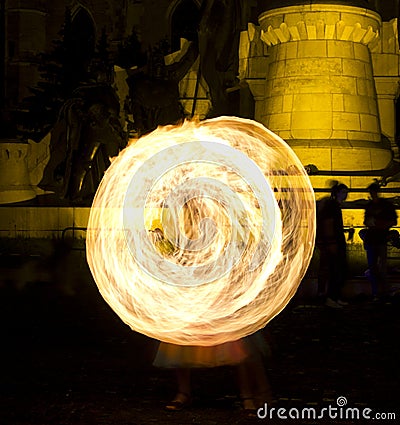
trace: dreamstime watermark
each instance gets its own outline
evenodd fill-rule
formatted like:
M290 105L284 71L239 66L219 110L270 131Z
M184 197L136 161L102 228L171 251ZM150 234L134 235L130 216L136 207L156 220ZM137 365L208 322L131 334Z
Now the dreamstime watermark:
M347 407L347 397L339 396L336 401L336 406L329 405L326 407L319 408L309 407L298 408L294 407L290 408L276 407L269 407L267 403L262 407L257 410L257 417L260 419L269 419L294 420L298 419L307 420L388 420L396 421L396 413L392 412L375 412L371 409L367 407L362 408L356 407Z

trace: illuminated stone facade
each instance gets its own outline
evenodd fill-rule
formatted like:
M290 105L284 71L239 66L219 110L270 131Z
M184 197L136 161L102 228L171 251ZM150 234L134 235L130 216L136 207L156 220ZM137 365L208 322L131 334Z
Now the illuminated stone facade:
M344 173L340 179L353 188L362 190L374 177L381 178L381 172L390 162L393 154L397 156L395 104L398 98L399 68L399 53L397 23L392 11L379 14L365 7L341 5L339 1L315 2L290 7L290 1L276 2L277 8L261 6L273 3L259 1L258 24L249 23L248 30L241 33L240 56L240 78L249 84L255 99L255 118L280 135L292 146L305 165L313 164L326 174L311 176L315 188L324 189L330 173ZM144 50L165 38L173 44L185 14L183 10L199 9L201 2L196 0L155 1L71 0L56 0L52 2L41 0L6 0L8 41L6 54L7 74L7 101L16 103L29 93L28 87L33 85L39 80L34 56L41 51L49 50L63 23L66 6L71 9L73 22L82 21L92 27L94 40L98 40L102 27L106 29L112 49L135 28L143 44ZM194 111L204 116L210 106L207 85L203 79L197 80L197 62L180 85L182 102L188 114ZM45 141L42 150L35 144L29 163L33 174L39 156L47 153ZM180 55L172 53L166 60L172 63ZM37 172L33 178L35 184L39 177Z
M259 14L259 25L249 24L248 30L241 33L240 62L240 78L246 80L250 86L256 101L256 119L278 134L292 146L304 165L316 165L316 173L310 176L317 199L329 193L329 185L332 180L340 180L351 188L348 200L353 201L367 198L366 187L374 180L390 175L389 167L398 167L398 146L396 142L396 103L399 97L400 68L397 17L384 21L382 15L364 7L342 5L337 2L312 2L308 4L271 8ZM363 209L344 209L344 225L356 229L363 228ZM365 263L365 254L357 231L353 240L347 244L352 262ZM398 175L384 189L383 196L391 197L399 196Z
M274 9L261 14L259 18L260 27L253 26L246 34L242 34L242 77L247 78L256 98L256 118L287 141L297 153L304 165L313 164L320 170L331 172L377 171L386 168L390 163L395 145L395 103L399 78L398 63L398 49L396 20L390 23L382 23L380 15L368 9L351 6L323 4L312 4ZM251 55L252 45L266 45L264 51L258 46L259 55Z

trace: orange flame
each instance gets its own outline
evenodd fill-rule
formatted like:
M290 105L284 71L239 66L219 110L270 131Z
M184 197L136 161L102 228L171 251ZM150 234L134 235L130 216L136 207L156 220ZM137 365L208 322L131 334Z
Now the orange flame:
M263 327L284 308L296 291L311 259L315 235L315 199L310 181L298 158L284 141L257 122L231 117L220 117L200 122L185 121L182 125L161 127L131 144L112 162L97 191L90 214L87 237L87 256L89 265L101 294L122 320L134 330L163 341L183 345L214 345L244 337Z

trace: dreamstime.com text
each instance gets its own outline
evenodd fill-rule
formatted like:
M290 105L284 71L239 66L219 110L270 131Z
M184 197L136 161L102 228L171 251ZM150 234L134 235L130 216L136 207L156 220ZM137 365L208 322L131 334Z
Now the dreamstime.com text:
M269 419L294 420L298 419L309 420L330 420L387 420L396 421L396 414L393 412L375 412L369 408L347 407L347 399L341 395L336 401L337 406L328 405L327 407L317 408L311 407L297 408L269 407L267 403L262 407L257 410L257 415L259 419Z

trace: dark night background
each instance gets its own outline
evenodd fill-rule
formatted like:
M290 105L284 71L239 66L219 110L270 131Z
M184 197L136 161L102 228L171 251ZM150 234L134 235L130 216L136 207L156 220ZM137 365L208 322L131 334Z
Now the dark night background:
M173 372L154 368L152 362L158 342L132 331L115 315L99 294L86 262L84 240L61 238L53 240L0 239L0 327L1 331L0 370L0 425L122 425L145 424L251 424L264 422L241 411L234 367L226 367L193 371L194 403L190 409L180 412L165 412L163 406L174 395L175 383ZM345 289L351 304L342 310L328 309L309 289L313 276L307 274L298 293L281 314L266 327L264 334L270 350L265 362L276 407L325 407L329 404L335 406L338 396L347 397L348 407L371 408L375 412L395 412L400 418L400 351L398 341L400 333L400 297L395 295L387 302L373 303L357 289L366 285L364 276L352 276ZM69 52L80 65L67 74L51 74L57 78L66 78L60 92L48 94L54 87L37 86L40 73L50 73L49 67L37 70L39 48L34 46L34 53L16 51L19 37L36 40L47 54L55 49L53 42L66 21L66 5L78 6L80 2L55 1L51 2L15 0L18 8L28 8L35 2L41 18L47 6L49 19L32 24L32 34L15 33L10 25L6 46L1 53L20 55L20 63L10 61L6 77L2 66L2 137L41 137L55 122L57 109L79 85L77 81L86 78L88 51L99 45L103 33L105 50L98 47L91 70L102 83L109 78L110 67L118 60L121 67L145 64L149 46L159 46L167 33L170 44L167 53L176 50L180 34L196 39L193 27L198 21L199 2L185 2L172 32L166 29L165 15L171 1L87 1L81 3L95 13L96 36L93 40L93 28L87 28L88 18L84 13L71 32ZM13 206L16 212L25 206L87 206L91 194L87 192L76 196L70 185L63 200L50 196ZM32 122L26 112L42 94L53 106L44 115L38 114ZM248 19L254 19L258 12L284 2L254 2ZM395 3L376 2L385 16L398 15ZM121 148L126 141L126 130L118 127ZM133 130L135 134L148 131L154 123ZM2 6L14 7L13 0L2 0ZM131 37L133 28L137 28L140 41ZM292 421L288 423L328 423L321 421ZM45 22L47 26L44 39L39 30ZM191 12L189 26L182 18ZM340 420L329 423L363 423ZM28 87L36 87L36 99ZM123 15L126 6L130 11L130 17ZM135 63L131 62L131 52L136 54ZM30 66L21 71L22 61ZM99 161L100 172L107 165ZM396 274L391 283L399 283ZM24 23L14 21L15 28Z

